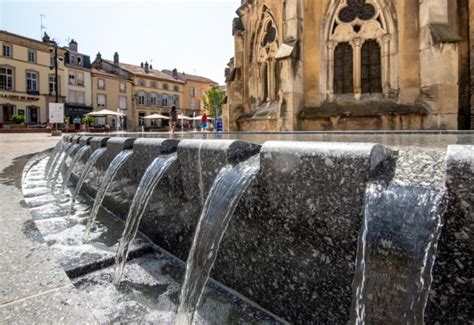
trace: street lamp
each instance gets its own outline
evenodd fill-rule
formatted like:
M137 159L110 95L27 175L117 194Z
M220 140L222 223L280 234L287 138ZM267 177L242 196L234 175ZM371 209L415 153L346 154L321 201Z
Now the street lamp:
M59 57L58 54L58 47L56 43L54 41L53 46L54 47L49 49L49 50L52 55L53 64L49 66L50 70L54 69L55 73L55 82L54 80L55 88L55 103L59 103L59 93L58 72L58 65L59 61L64 61L63 57ZM53 123L55 124L56 133L57 131L57 123Z

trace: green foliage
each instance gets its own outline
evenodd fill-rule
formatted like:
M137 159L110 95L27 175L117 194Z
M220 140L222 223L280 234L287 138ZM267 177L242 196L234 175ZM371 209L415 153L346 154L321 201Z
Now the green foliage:
M21 124L25 122L25 116L23 115L13 115L11 119L15 124Z
M202 100L206 111L207 111L208 115L212 117L219 116L222 114L222 107L225 96L225 92L214 86L214 87L211 88L203 95Z
M84 116L81 121L82 124L85 124L90 126L90 125L95 123L95 118L91 116Z

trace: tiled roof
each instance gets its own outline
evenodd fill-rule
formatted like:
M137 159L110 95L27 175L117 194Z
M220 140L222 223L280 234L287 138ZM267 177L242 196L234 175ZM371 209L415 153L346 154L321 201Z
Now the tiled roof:
M144 68L142 68L139 66L123 63L119 63L120 68L121 68L137 76L150 77L158 78L163 80L167 80L171 82L173 82L184 83L180 80L176 80L167 74L155 69L151 69L150 68L149 73L146 73ZM113 61L105 60L106 61L114 65Z
M115 78L123 79L127 79L119 75L107 72L103 70L99 70L95 68L92 68L91 71L92 74L103 75L103 76L107 76ZM132 80L128 79L129 80L131 81Z
M178 80L181 80L185 82L189 80L194 81L211 84L216 84L218 83L208 78L200 76L189 74L183 72L183 73L178 72ZM170 76L175 80L173 76L173 72L172 70L168 70L164 69L166 70L162 70L162 72Z

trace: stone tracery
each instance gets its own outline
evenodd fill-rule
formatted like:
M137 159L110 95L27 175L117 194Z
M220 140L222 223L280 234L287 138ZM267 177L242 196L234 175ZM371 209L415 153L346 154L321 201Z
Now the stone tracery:
M336 85L334 66L335 54L336 49L340 49L339 44L343 43L347 43L351 45L353 52L353 68L352 73L353 85L352 90L355 99L360 99L363 93L372 93L376 90L387 96L392 87L391 83L390 68L390 57L394 47L392 43L392 36L393 32L387 22L387 18L377 0L341 0L332 13L327 30L326 39L327 74L322 78L326 81L325 86L327 97L331 101L335 94L344 93L338 90L342 89ZM379 76L362 77L362 66L366 67L367 62L363 62L367 57L372 58L372 64L376 65L373 70L379 71ZM373 60L373 56L363 56L362 53L369 45L363 46L369 39L376 42L370 44L370 49L375 53L380 53L380 60ZM362 82L374 83L370 78L375 78L376 82L380 87L370 87Z

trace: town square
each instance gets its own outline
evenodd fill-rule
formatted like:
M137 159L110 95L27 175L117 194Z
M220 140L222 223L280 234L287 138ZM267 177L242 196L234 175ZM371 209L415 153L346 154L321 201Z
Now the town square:
M474 324L474 0L175 0L82 0L4 0L0 2L0 228L0 324Z

